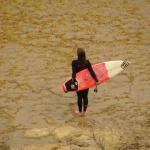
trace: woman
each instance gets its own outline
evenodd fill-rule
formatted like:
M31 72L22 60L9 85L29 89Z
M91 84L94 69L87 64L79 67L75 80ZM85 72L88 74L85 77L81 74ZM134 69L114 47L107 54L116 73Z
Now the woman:
M84 49L80 48L79 49L78 47L77 52L78 59L72 61L72 78L73 82L76 82L75 76L76 78L76 73L77 73L82 70L88 68L89 71L91 75L94 79L97 85L98 81L98 80L92 68L90 61L86 59L86 55ZM88 93L89 89L84 89L86 90L77 91L77 95L78 99L77 98L78 109L80 110L76 111L74 112L80 116L85 115L87 110L88 102ZM71 88L74 89L75 87L73 84Z

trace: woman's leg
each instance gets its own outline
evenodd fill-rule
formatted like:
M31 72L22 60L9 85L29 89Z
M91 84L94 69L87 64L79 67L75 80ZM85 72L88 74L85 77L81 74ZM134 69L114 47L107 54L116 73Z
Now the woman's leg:
M88 93L89 89L87 89L83 91L83 96L84 108L84 112L86 112L88 105Z
M77 100L79 112L82 112L82 91L78 91L77 94L78 99Z

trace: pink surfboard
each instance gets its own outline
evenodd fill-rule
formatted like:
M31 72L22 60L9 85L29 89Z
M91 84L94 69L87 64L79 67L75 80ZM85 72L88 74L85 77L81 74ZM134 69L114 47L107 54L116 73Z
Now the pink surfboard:
M129 64L127 61L118 60L116 61L110 61L96 64L92 65L92 67L99 81L98 84L100 84L107 81L111 78L115 76L125 69ZM71 78L62 84L61 88L63 92L76 91L84 90L85 89L90 88L96 85L95 81L90 74L89 70L88 69L84 69L76 74L76 78L78 85L77 90L75 90L71 89L71 83L72 85Z

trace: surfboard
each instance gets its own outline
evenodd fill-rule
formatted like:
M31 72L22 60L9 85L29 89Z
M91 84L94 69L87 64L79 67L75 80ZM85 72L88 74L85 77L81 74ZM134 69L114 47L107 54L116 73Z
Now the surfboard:
M92 67L99 81L98 84L104 83L105 82L109 80L113 77L120 73L121 72L125 69L126 69L129 64L129 62L120 60L117 60L113 61L109 61L101 63L93 64ZM76 89L72 89L71 86L73 83L71 78L70 78L64 82L61 86L61 88L63 92L78 91L93 87L94 86L96 86L96 82L95 81L92 77L88 69L84 69L76 74Z

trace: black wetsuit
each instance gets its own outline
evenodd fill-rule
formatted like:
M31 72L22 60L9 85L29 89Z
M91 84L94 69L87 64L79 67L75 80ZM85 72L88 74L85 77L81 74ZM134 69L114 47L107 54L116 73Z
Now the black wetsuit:
M73 81L75 81L76 73L77 73L82 70L88 68L89 71L91 75L94 79L97 83L98 81L98 80L95 74L95 73L92 68L91 64L89 60L86 60L85 63L83 63L78 60L73 60L72 63L72 77ZM89 89L84 89L86 90L77 91L78 100L78 104L79 112L82 112L82 105L83 107L83 111L85 112L87 108L88 104L88 93Z

